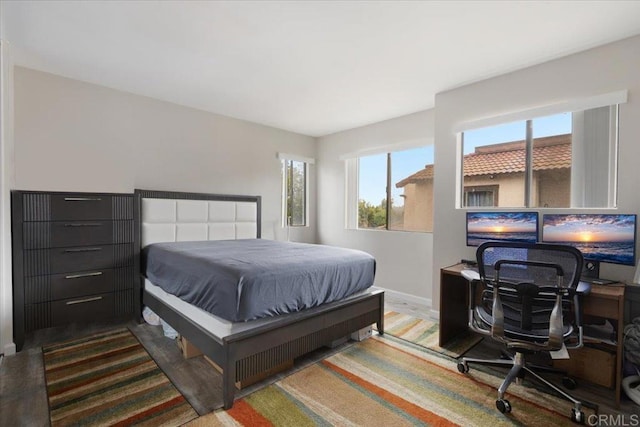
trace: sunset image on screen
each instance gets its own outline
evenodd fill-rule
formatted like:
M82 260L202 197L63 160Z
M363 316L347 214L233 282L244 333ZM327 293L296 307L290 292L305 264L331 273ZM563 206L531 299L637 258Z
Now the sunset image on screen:
M467 212L467 244L470 246L476 246L485 241L504 241L537 242L537 221L538 217L536 212Z
M542 234L544 243L564 244L573 246L581 251L585 259L631 265L635 264L635 249L636 215L612 214L548 214L543 216L543 230Z
M635 232L635 217L632 215L613 215L599 214L595 215L591 214L587 215L545 215L543 228L544 240L547 242L626 242L634 240Z
M594 236L591 232L581 232L579 236L579 241L581 241L588 242L593 240Z

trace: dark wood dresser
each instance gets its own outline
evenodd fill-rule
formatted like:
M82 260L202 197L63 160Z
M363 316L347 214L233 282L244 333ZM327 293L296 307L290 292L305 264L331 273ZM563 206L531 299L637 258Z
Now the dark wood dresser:
M12 191L12 239L14 315L14 340L18 350L23 347L26 332L78 322L86 323L116 318L139 318L140 295L137 277L138 263L136 254L137 236L134 218L134 194Z

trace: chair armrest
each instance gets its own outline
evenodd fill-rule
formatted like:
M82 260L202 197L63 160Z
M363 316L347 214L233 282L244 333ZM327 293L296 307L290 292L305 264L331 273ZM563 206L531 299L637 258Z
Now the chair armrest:
M465 279L469 281L473 281L480 280L480 276L478 272L474 270L463 270L462 269L461 274Z
M590 293L591 289L591 284L588 282L580 281L577 286L575 291L579 294L583 295L587 295Z

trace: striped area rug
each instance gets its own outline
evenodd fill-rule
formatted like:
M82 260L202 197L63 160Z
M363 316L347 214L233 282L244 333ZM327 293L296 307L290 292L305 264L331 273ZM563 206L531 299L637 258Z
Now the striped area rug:
M569 418L571 406L559 398L519 385L512 385L506 395L513 407L511 414L501 414L495 407L496 389L502 379L473 369L467 375L458 373L455 360L391 336L376 336L358 343L323 361L302 370L246 397L236 401L231 410L214 412L188 423L187 427L212 426L305 426L309 425L407 426L411 425L464 426L553 426L573 425Z
M416 318L407 314L391 311L387 311L384 316L385 328L385 333L422 346L446 355L453 357L459 357L475 345L481 341L482 337L470 334L453 340L444 347L438 346L439 336L438 322Z
M197 413L173 385L133 334L127 329L119 329L84 338L43 347L46 386L49 403L51 426L79 425L154 425L177 426L197 417Z

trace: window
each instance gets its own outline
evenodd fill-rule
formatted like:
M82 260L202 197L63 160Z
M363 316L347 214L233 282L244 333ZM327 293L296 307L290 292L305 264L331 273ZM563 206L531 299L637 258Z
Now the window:
M314 163L314 159L305 158L294 155L279 153L278 157L282 162L282 178L283 198L282 196L283 216L282 223L283 227L288 226L304 226L308 225L308 199L309 177L309 165Z
M469 186L464 188L464 194L465 206L470 207L493 207L497 206L498 194L498 186Z
M284 170L286 194L286 219L285 223L290 226L306 226L306 193L307 171L306 163L300 161L290 160L285 160Z
M488 127L467 130L461 133L462 147L462 181L461 202L462 207L548 207L557 208L580 207L615 207L615 194L618 105L600 107L550 115Z
M405 231L432 231L433 215L432 203L433 197L433 147L421 147L405 150L360 157L357 161L357 189L358 193L357 204L357 228Z

